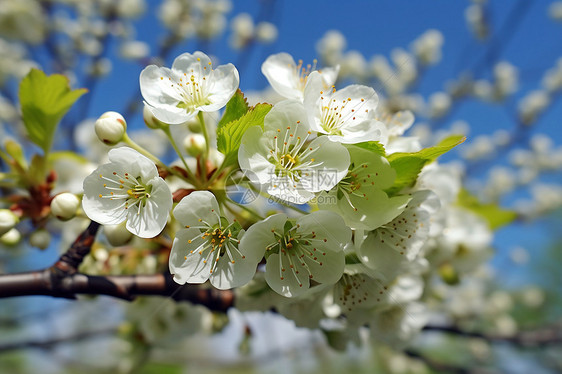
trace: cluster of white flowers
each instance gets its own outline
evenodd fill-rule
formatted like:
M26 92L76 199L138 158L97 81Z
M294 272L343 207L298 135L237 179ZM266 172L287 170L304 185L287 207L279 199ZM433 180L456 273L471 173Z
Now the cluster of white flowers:
M159 8L159 17L165 26L175 35L182 39L196 36L205 40L211 39L223 33L227 24L226 15L231 11L232 5L230 0L193 1L179 0L165 0Z
M45 36L46 27L42 13L41 3L31 0L7 0L2 2L2 6L0 12L0 35L5 36L11 39L20 40L33 44L39 44L44 40Z
M303 325L321 327L324 320L346 315L350 319L336 330L351 334L363 325L370 325L373 338L398 346L406 345L427 321L426 307L420 300L423 293L422 275L428 271L425 247L431 237L433 253L449 253L433 257L451 261L456 247L465 246L475 252L483 251L469 240L475 231L460 227L459 213L453 210L440 211L440 204L451 205L455 191L442 192L446 197L441 202L432 190L440 186L420 186L390 192L398 175L386 156L399 151L412 152L421 148L416 138L402 136L415 120L409 110L390 114L380 109L377 93L368 86L352 85L336 90L334 86L339 68L317 69L315 65L305 67L286 53L269 56L261 70L278 94L286 98L268 110L261 125L249 126L241 136L233 175L242 175L225 183L249 183L260 199L275 199L277 213L268 213L266 218L249 218L231 206L243 206L224 195L220 173L212 184L197 185L201 167L222 168L221 160L201 166L201 157L210 157L208 132L187 138L186 150L196 158L184 160L185 174L170 176L175 171L159 164L167 172L160 176L153 157L149 158L126 146L109 150L109 162L96 169L84 181L83 209L88 217L105 225L105 238L113 245L124 245L132 239L128 232L143 238L151 238L163 232L174 237L169 260L170 271L178 284L208 282L218 289L240 288L240 308L255 304L256 287L263 294L278 294L260 307L272 307ZM148 114L166 133L170 124L191 123L205 112L215 112L225 106L238 88L238 71L230 64L213 68L209 57L200 52L182 54L174 62L171 69L151 65L141 72L140 83ZM118 113L107 112L95 124L97 136L106 144L128 143L125 120ZM460 232L452 237L432 234L433 220ZM173 198L171 192L186 190L171 179L179 177L199 186ZM296 216L285 210L294 205L309 204ZM440 171L428 180L453 178ZM312 301L312 315L305 316L303 306ZM439 210L440 219L432 218ZM209 131L213 127L201 123Z
M231 30L232 32L229 39L230 45L233 49L242 49L244 48L254 41L265 44L269 44L275 41L278 35L278 31L275 25L266 21L262 21L256 24L250 15L246 13L240 13L231 20Z
M469 30L473 33L476 38L481 39L486 39L488 36L490 31L489 28L487 12L487 6L486 1L475 1L466 8L465 13L465 17Z
M144 68L139 76L146 130L131 131L122 115L112 110L74 126L72 112L59 127L82 154L60 151L59 142L44 154L54 179L44 183L46 199L30 233L26 213L8 197L0 207L0 244L11 247L23 241L44 250L53 242L66 249L92 220L104 225L79 271L88 275L157 274L167 267L177 285L197 284L196 290L234 290L235 307L241 311L273 311L293 321L296 326L321 330L330 346L340 349L367 336L397 349L409 344L428 321L472 327L475 315L495 334L516 334L518 326L512 315L521 304L533 309L544 304L545 296L538 287L515 292L490 291L491 271L484 265L492 254L493 232L499 224L485 210L511 217L505 220L533 220L562 207L562 188L545 182L547 173L562 171L562 151L549 136L537 135L533 127L562 92L562 58L546 70L537 88L519 93L528 87L526 68L493 56L493 66L484 66L477 53L465 62L473 71L458 72L458 78L430 91L417 89L428 70L442 60L444 36L432 28L387 55L364 55L361 51L348 49L345 35L332 29L316 44L319 59L307 64L285 52L269 56L260 67L270 86L253 94L239 91L240 74L233 64L216 65L217 57L200 52L179 54L169 68L160 66L184 42L210 47L216 37L242 55L259 44L273 43L279 35L275 25L249 13L229 14L234 6L231 0L163 0L158 6L145 0L48 1L4 0L0 8L0 125L3 186L11 186L20 166L32 175L42 155L24 165L17 165L20 149L11 139L21 116L13 86L33 68L52 56L52 70L67 76L72 87L92 82L112 72L111 52ZM131 336L130 353L141 345L177 345L187 334L220 330L227 319L202 307L143 299L129 308L121 333ZM512 109L517 128L476 135L459 151L461 161L445 164L434 162L453 134L468 135L470 125L455 118L457 105L465 99ZM138 39L135 20L153 7L166 30L158 48ZM470 30L480 40L490 35L487 0L472 0L464 14ZM392 372L423 372L419 361L377 347ZM531 253L517 245L508 256L518 267L532 260ZM476 358L492 355L488 344L471 340L469 350ZM562 21L562 1L548 6L549 17ZM475 174L491 160L506 156L502 164ZM122 370L132 370L131 362L123 360ZM174 150L179 159L167 163ZM35 50L43 42L47 53ZM427 122L413 126L415 117ZM508 201L510 210L499 207ZM154 318L145 318L149 308Z
M323 63L330 66L341 65L341 70L339 76L340 80L351 79L361 82L374 78L385 90L390 96L403 95L407 90L418 78L421 68L438 63L441 58L441 51L443 43L443 35L437 30L432 29L425 32L411 43L409 50L398 48L391 51L392 66L385 56L379 55L372 56L369 62L360 52L355 50L345 51L346 45L346 40L343 34L334 30L328 31L318 43L316 47Z

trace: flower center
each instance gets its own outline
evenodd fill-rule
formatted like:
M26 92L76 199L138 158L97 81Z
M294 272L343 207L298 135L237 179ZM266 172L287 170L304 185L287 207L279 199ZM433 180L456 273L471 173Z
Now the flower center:
M365 101L362 97L359 102L353 102L351 98L344 99L340 102L331 96L337 91L332 85L332 94L324 95L324 91L320 91L321 111L321 125L326 134L343 136L341 129L346 126L347 121L355 121L356 119L355 113ZM351 109L347 107L351 105ZM368 109L364 111L368 113Z
M176 107L184 109L188 112L193 112L199 107L211 104L211 100L209 98L207 86L208 82L207 78L204 74L207 69L211 69L211 61L208 65L203 67L201 63L197 64L195 69L191 69L189 73L183 73L183 77L180 76L179 80L174 77L168 77L171 87L177 91L181 99ZM196 61L200 62L199 57ZM164 80L163 76L159 79Z
M372 175L367 170L368 166L365 162L355 167L353 162L345 178L343 178L337 186L337 198L340 200L345 198L351 207L356 211L358 210L351 201L350 195L353 195L364 198L368 200L368 196L360 190L362 186L375 185L374 181L371 179ZM374 176L378 176L377 172Z
M190 251L188 255L197 253L204 258L203 263L206 264L211 261L210 275L214 272L221 258L228 258L228 261L233 264L236 262L233 256L236 252L242 260L247 257L241 253L238 248L239 240L235 238L232 229L235 223L232 223L223 228L220 224L211 225L200 219L201 226L193 227L201 229L201 233L187 242L190 244L200 237L204 241L195 249ZM219 216L219 222L221 217Z
M308 63L305 68L302 60L298 60L298 65L294 65L290 64L289 67L294 67L294 75L298 82L300 91L304 91L307 79L311 72L316 70L317 61L315 58L312 65Z
M139 176L135 177L127 173L122 174L114 172L108 176L99 175L100 179L104 180L103 186L107 193L108 194L99 194L99 198L104 198L112 200L123 200L123 202L118 208L128 209L137 206L138 206L137 214L140 214L142 208L146 206L146 202L151 196L152 186L143 184Z
M317 244L323 244L327 242L327 238L319 238L314 231L306 232L296 231L301 227L298 224L294 225L290 222L285 223L285 232L282 234L273 229L272 232L275 238L275 241L266 246L266 252L275 253L279 254L279 278L284 281L287 270L289 270L289 274L295 277L301 288L302 284L299 278L299 269L303 269L307 272L310 279L313 279L313 273L307 262L315 263L320 266L323 266L322 257L327 255L321 249L317 248Z
M299 120L296 127L287 126L284 136L282 130L278 128L271 145L269 161L275 165L275 175L278 177L288 177L294 183L298 182L307 168L314 166L315 159L309 156L318 148L306 147L306 143L312 131L308 131L304 139L299 136L295 136L295 131L301 122Z

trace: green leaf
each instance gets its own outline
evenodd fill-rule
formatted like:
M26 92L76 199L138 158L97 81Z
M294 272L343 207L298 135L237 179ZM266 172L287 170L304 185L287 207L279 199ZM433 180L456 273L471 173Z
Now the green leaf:
M259 126L263 129L264 119L265 117L272 107L270 104L258 104L241 117L223 126L217 130L217 149L225 155L224 166L229 166L237 162L238 152L241 142L242 137L246 130L252 126Z
M32 157L28 172L28 177L31 185L39 185L45 181L45 179L47 168L47 163L45 157L37 154Z
M20 171L26 170L28 166L26 160L22 146L14 140L9 139L5 142L4 146L7 154L16 162L18 167Z
M396 170L397 175L393 187L385 191L390 195L395 194L404 188L415 184L419 173L425 165L431 163L438 157L452 149L454 147L464 142L466 138L461 135L452 135L443 140L435 146L423 149L417 152L411 153L395 153L387 157L391 167Z
M24 124L30 139L47 153L51 147L53 138L57 125L70 108L80 96L88 91L85 89L70 90L69 81L65 76L57 74L46 76L45 73L37 69L32 69L25 78L21 81L19 89L19 97Z
M385 156L385 149L383 145L376 141L367 141L369 142L364 142L355 144L353 145L370 151L371 151L381 156Z
M481 203L476 196L472 195L469 191L462 189L457 198L457 205L458 205L479 215L487 221L490 229L495 230L514 221L518 216L516 212L510 210L504 209L493 203L485 204Z
M223 116L218 124L217 131L224 126L229 123L240 118L249 111L249 107L243 94L239 88L226 105L225 111Z

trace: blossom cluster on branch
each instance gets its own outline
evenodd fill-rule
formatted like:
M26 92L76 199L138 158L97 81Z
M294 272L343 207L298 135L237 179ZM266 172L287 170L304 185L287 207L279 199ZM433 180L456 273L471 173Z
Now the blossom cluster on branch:
M492 37L482 60L425 98L415 91L424 73L442 59L443 34L435 29L426 30L406 48L393 48L389 57L374 55L368 60L360 51L348 50L344 34L331 29L317 42L318 59L308 64L285 52L269 55L260 66L269 87L258 92L240 90L251 49L277 39L277 28L265 17L255 19L242 12L227 20L233 4L227 0L163 0L156 13L166 33L156 51L137 37L134 20L150 6L143 0L76 2L6 0L0 14L0 152L0 255L24 244L41 250L71 247L55 264L40 271L0 275L0 297L39 295L69 298L82 294L111 296L129 301L144 295L157 295L188 303L172 303L154 318L146 319L146 312L158 309L160 301L142 298L126 308L126 322L118 331L139 346L159 345L191 334L222 330L226 310L273 312L300 326L321 331L326 343L337 350L369 340L412 358L426 357L410 347L421 331L439 331L487 341L470 345L475 355L485 355L488 342L507 341L524 345L528 336L519 334L515 308L540 309L547 298L542 290L531 287L512 293L489 287L496 281L486 265L492 254L495 229L542 216L562 206L560 186L541 184L541 175L562 170L562 150L547 136L534 133L534 126L559 97L562 86L562 63L556 60L543 75L539 89L518 96L513 116L516 128L467 138L471 126L459 120L446 129L441 128L465 98L494 105L509 103L521 89L521 74L517 66L497 59L503 46ZM112 71L109 46L115 39L120 57L140 65L138 93L120 110L110 106L93 121L85 118L98 82ZM491 38L487 2L474 0L465 13L470 31L482 42ZM225 33L230 21L229 46L239 52L239 60L220 65L217 55L183 48L187 41L198 40L197 49L206 50L210 42ZM489 176L472 179L480 167L506 154L506 162L490 169ZM508 208L501 206L507 195L527 188L532 199L519 199ZM559 336L549 331L535 340L531 333L530 345L557 344ZM459 152L460 162L444 163L437 159L452 150ZM520 1L513 9L508 26L529 6ZM530 254L521 248L511 254L514 262L525 262ZM132 118L141 113L146 129L134 128ZM551 18L560 19L560 6L549 7ZM428 368L448 368L426 358ZM166 62L175 51L179 54L167 68ZM488 63L491 74L481 74Z

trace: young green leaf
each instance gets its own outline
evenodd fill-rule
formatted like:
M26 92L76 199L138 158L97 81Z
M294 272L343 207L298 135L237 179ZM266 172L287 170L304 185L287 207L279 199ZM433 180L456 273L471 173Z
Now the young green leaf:
M46 76L45 73L37 69L32 69L25 78L21 81L19 89L19 96L24 124L30 139L47 153L51 147L54 134L57 126L59 122L78 98L88 91L85 89L70 90L68 79L65 76L57 74Z
M221 119L218 124L217 131L224 126L229 123L233 121L238 119L248 112L249 107L243 94L239 88L226 105L225 111Z
M18 167L21 171L25 170L28 166L22 146L14 140L9 139L5 142L4 146L6 151L6 154L10 156L16 163Z
M265 115L269 112L272 107L270 104L258 104L241 117L217 129L217 149L225 155L224 165L229 166L237 162L238 152L241 142L242 137L245 131L252 126L259 126L263 127Z
M369 141L367 142L357 143L353 145L370 151L371 151L378 155L383 156L385 156L385 149L383 145L376 141Z
M488 222L490 229L495 230L514 221L517 217L517 213L513 211L501 208L496 204L491 203L489 204L484 204L480 202L476 196L472 195L469 191L462 189L459 193L457 200L458 205L471 211L481 216Z
M392 168L396 170L397 176L393 186L386 191L389 195L393 195L405 187L411 186L415 184L418 174L425 165L434 161L438 157L447 152L456 146L464 142L466 138L461 135L452 135L443 140L435 146L423 149L417 152L411 153L394 153L387 158Z

